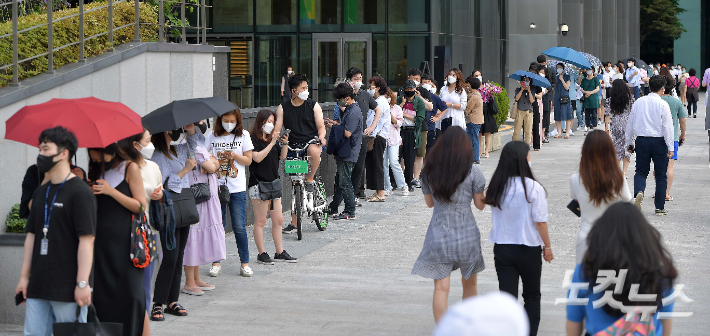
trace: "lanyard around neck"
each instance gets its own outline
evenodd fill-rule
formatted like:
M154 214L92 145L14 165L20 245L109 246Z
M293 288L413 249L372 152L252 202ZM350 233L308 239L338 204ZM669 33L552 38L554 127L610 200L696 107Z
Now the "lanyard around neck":
M44 210L45 208L44 217L44 233L46 239L47 231L52 212L57 196L60 190L65 183L68 179L71 174L71 171L65 178L63 182L59 186L53 198L50 206L48 206L47 201L49 197L49 190L51 186L48 186L46 193Z

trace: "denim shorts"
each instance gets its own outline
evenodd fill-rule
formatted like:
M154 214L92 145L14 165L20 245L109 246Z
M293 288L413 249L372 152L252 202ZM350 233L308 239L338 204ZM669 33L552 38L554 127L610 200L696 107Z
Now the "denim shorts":
M259 188L258 184L248 188L248 195L250 199L255 200L261 200ZM280 198L276 198L276 200L282 199Z

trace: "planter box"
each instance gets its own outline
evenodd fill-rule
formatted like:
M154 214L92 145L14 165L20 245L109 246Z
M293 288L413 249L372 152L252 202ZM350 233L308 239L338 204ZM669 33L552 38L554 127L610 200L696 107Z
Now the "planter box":
M498 133L493 133L491 136L491 146L489 152L493 152L499 150L501 147L502 139L501 132L496 132ZM480 146L481 148L485 148L485 137L482 137Z
M22 265L24 250L24 242L27 234L22 233L2 233L0 236L0 259L3 263L0 263L0 297L6 298L0 301L0 324L7 324L24 325L25 308L24 305L15 307L14 302L15 291L19 278Z

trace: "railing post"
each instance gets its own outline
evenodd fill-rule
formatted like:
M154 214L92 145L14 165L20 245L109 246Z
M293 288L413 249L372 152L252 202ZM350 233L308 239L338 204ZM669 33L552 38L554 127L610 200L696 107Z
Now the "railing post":
M19 86L19 76L18 53L18 0L13 0L12 5L12 18L13 40L13 77L11 85L15 86Z
M109 51L113 51L114 50L114 46L113 44L114 40L113 33L114 29L113 20L113 0L108 0L108 33ZM47 0L50 1L52 0Z
M54 73L53 64L53 0L47 0L48 36L48 68L47 73Z
M134 0L135 2L135 29L133 42L141 42L140 36L139 25L139 0Z
M159 42L165 42L164 29L165 29L164 16L164 5L163 0L160 0L159 3Z
M206 42L207 37L206 12L207 11L206 2L205 0L201 0L202 2L202 22L203 28L202 30L203 34L202 44L207 44L207 40Z
M182 37L181 43L187 43L186 39L185 24L186 20L185 19L185 1L187 0L181 0L181 13L182 31L181 29L182 34L181 39Z
M84 48L84 42L85 38L84 31L84 0L79 0L79 54L78 61L85 61Z

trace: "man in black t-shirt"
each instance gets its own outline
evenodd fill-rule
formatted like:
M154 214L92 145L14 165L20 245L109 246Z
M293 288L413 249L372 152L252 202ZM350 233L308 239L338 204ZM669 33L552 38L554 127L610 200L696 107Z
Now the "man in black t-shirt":
M15 294L22 294L26 300L25 335L50 335L53 323L75 322L77 305L82 307L79 322L86 323L88 305L91 305L91 275L92 269L97 207L95 196L84 181L72 174L69 160L77 150L78 142L75 136L60 126L43 131L39 138L39 154L37 160L37 167L40 173L44 173L49 176L49 182L41 186L35 191L26 228L27 235L24 246L24 256L20 279Z

